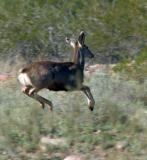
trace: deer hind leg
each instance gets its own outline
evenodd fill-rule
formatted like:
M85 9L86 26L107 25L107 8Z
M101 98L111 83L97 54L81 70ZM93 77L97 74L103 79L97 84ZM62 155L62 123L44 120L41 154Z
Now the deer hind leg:
M28 96L38 101L41 105L44 110L45 106L46 103L50 111L51 111L53 110L53 106L51 101L48 100L37 94L38 91L40 91L36 89L31 87L26 87L26 86L22 88L22 92Z
M90 110L93 111L95 103L95 101L91 92L90 88L87 86L83 86L81 90L83 91L86 96L88 101L88 105Z
M34 94L28 95L32 98L35 99L39 102L41 103L43 110L45 108L45 104L47 104L49 111L52 111L53 109L53 107L52 102L41 96L37 94L37 92L32 93Z

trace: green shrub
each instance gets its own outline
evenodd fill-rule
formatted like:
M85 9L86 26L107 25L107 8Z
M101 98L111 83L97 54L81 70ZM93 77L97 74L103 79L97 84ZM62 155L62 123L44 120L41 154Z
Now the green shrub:
M59 152L75 151L77 153L81 152L86 154L94 152L96 146L100 146L104 149L113 149L117 141L122 140L130 140L131 137L132 144L127 148L135 152L143 147L133 148L133 140L135 143L136 136L145 135L147 130L145 123L146 115L144 112L146 108L143 97L146 95L146 81L140 83L134 80L128 80L120 74L121 75L112 76L107 73L101 74L97 73L87 81L84 82L89 85L94 96L96 103L94 111L90 112L88 108L85 96L80 92L62 93L57 93L45 91L40 92L41 95L53 101L54 107L54 111L51 113L46 110L48 109L42 110L38 103L32 99L22 94L17 86L16 82L8 84L7 87L0 87L0 137L4 137L2 142L3 144L3 150L12 150L16 153L18 148L36 154L41 136L49 135L53 137L63 137L67 139L68 143L68 147L59 148L49 147L49 149L52 153ZM141 140L141 145L145 146L147 142Z

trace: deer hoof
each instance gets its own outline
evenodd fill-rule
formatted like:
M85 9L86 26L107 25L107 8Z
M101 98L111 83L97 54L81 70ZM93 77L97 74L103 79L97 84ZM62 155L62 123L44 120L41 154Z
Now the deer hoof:
M53 110L53 108L51 106L50 109L51 113Z
M53 107L51 106L48 107L48 108L51 113L53 111Z
M90 105L89 110L93 111L95 109L93 108L95 107L91 106Z
M45 105L46 104L42 103L41 104L42 109L45 109Z
M53 105L51 101L50 104L47 105L49 111L52 112L53 110Z
M95 102L93 101L89 101L89 108L92 112L94 109Z

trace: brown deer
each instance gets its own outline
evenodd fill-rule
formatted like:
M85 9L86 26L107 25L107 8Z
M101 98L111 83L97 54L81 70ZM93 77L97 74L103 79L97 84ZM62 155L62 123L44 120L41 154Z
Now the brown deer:
M41 103L42 107L43 108L44 108L46 103L49 107L51 111L52 109L52 102L48 100L37 94L38 91L45 88L54 91L69 91L80 90L84 92L88 100L89 109L92 111L94 108L95 101L88 86L83 85L84 75L85 56L87 56L91 58L95 56L92 53L84 43L85 39L85 35L84 32L81 32L77 41L73 41L73 40L67 38L66 41L73 47L74 51L74 60L71 62L63 62L43 61L35 62L26 67L21 69L19 72L18 79L22 86L22 92L36 100Z

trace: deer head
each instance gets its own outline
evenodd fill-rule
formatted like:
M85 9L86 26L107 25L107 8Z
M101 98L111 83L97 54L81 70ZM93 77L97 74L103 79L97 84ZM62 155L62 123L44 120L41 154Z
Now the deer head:
M78 57L77 56L79 50L80 50L84 53L84 57L93 58L94 56L94 54L93 54L85 43L85 34L82 30L78 38L78 40L77 40L70 38L66 38L66 43L70 44L70 45L73 49L74 50L73 55L73 62L76 63Z

